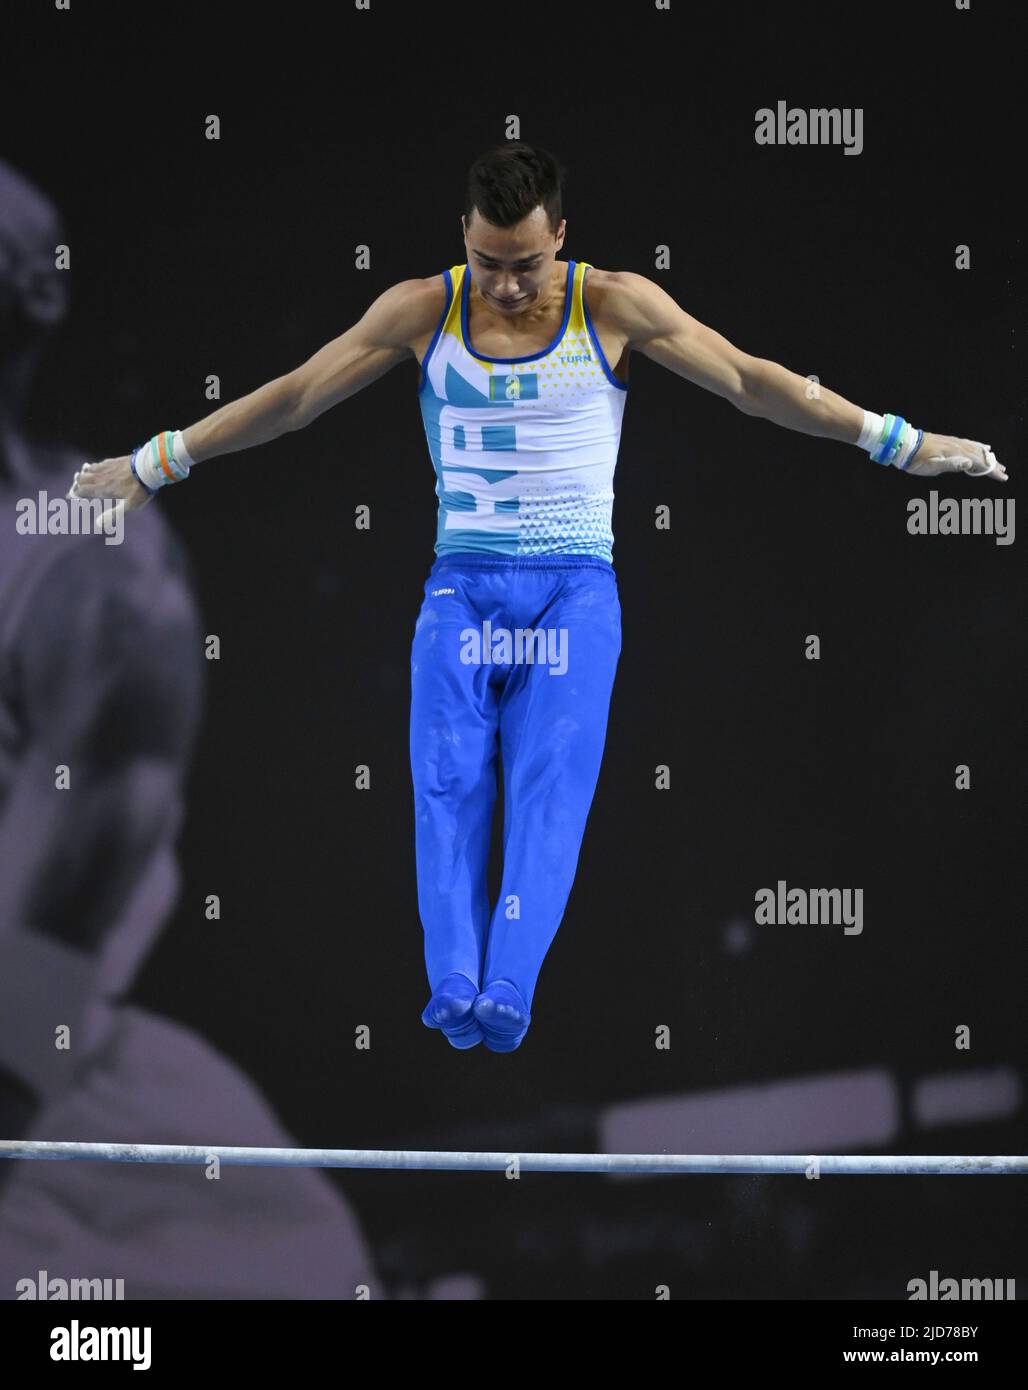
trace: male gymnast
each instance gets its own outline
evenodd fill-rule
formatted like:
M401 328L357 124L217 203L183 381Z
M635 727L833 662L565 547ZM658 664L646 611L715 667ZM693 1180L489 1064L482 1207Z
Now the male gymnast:
M378 296L358 322L298 367L181 431L163 431L128 455L83 465L68 496L121 498L129 510L146 504L159 489L185 479L194 463L248 449L303 427L413 355L419 365L418 394L439 497L435 560L427 580L412 643L410 749L414 797L418 895L431 997L421 1016L455 1047L514 1051L526 1036L539 971L566 909L601 761L621 639L619 595L612 560L612 487L633 349L742 410L794 431L858 446L877 463L926 477L957 471L1005 482L1008 474L985 443L921 431L897 415L877 416L822 387L812 397L805 377L743 351L687 314L659 285L641 275L556 259L565 240L560 166L550 153L515 140L484 153L470 168L462 224L467 261L432 276L401 281ZM499 750L504 778L503 870L499 900L489 907L487 869Z

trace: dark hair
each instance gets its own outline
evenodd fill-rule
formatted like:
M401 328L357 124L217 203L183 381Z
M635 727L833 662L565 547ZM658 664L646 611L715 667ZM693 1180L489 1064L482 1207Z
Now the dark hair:
M562 187L565 171L556 158L547 151L519 141L506 141L479 156L470 167L464 209L465 219L470 221L473 208L491 224L506 228L521 222L540 202L545 209L551 230L555 235L562 216Z

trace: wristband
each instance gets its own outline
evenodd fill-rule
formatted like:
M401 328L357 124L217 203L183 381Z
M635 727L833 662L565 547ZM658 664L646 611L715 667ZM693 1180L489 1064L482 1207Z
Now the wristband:
M916 431L916 437L907 441L912 446L894 461L894 465L903 471L907 470L921 446L924 436L923 428ZM908 426L909 430L913 430L913 426Z
M129 461L133 474L144 488L152 494L163 487L186 479L193 462L185 449L181 432L163 431L133 451Z
M176 461L184 466L187 472L193 465L195 461L189 454L184 443L184 432L179 430L174 433L172 443L172 453Z
M136 458L144 446L139 446L131 451L130 458L130 468L137 481L150 495L154 495L158 490L158 488L149 486L142 478L136 466Z
M856 445L866 451L871 451L879 439L884 425L884 417L869 411L865 410L862 429Z
M864 422L857 444L867 450L872 460L884 466L895 466L902 470L907 470L923 441L924 431L913 426L901 416L889 414L883 417L865 410Z

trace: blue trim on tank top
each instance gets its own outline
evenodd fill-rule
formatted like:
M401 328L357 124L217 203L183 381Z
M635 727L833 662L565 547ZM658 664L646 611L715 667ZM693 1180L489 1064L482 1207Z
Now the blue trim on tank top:
M422 393L427 379L426 370L429 360L440 336L452 302L453 294L452 276L448 268L443 270L446 292L446 304L438 322L433 336L421 364L417 395Z
M565 334L572 306L574 266L578 263L573 260L568 262L565 291L565 300L563 321L554 340L544 349L528 356L502 357L490 357L480 353L471 346L468 321L468 307L471 275L469 266L465 267L461 293L461 323L462 345L468 353L479 361L502 364L507 364L534 361L546 356L554 350Z
M583 311L587 329L596 351L598 358L609 381L618 388L626 392L629 388L627 384L620 381L614 374L607 360L594 327L591 315L588 308L585 295L585 281L590 267L586 267L583 273L581 290Z

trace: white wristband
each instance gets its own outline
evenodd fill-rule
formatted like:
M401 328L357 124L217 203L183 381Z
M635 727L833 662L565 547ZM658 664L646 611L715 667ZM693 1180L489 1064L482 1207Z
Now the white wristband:
M905 469L907 463L912 453L922 440L923 432L906 421L904 428L900 447L892 462L892 466L901 470Z
M866 450L872 458L880 442L885 428L885 418L865 410L863 427L857 443L858 447ZM903 470L911 456L920 443L923 433L908 421L904 421L899 441L899 446L892 460L892 466Z
M188 453L184 441L184 435L183 431L179 430L175 432L172 443L172 451L176 462L181 464L188 470L193 466L195 462Z
M865 410L863 427L856 445L866 451L870 451L880 438L884 425L884 417Z
M186 463L174 448L175 435L168 431L164 431L159 435L155 435L136 451L134 457L134 468L141 482L153 492L171 483L187 479L192 460Z

